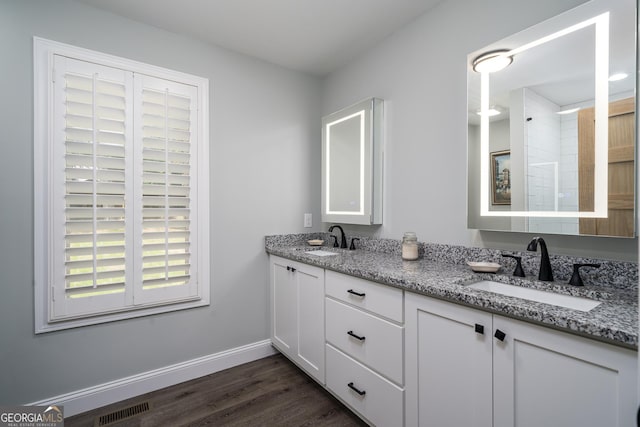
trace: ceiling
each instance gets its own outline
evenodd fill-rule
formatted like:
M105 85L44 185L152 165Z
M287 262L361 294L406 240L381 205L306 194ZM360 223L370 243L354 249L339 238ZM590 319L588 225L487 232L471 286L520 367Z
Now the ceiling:
M595 25L589 25L583 28L536 46L515 55L511 64L506 69L490 75L490 107L502 110L502 114L491 117L489 121L499 121L509 117L510 93L514 90L529 88L545 99L563 108L592 106L595 98L595 70L596 66L595 51ZM469 55L472 59L483 53L498 49L513 49L576 24L601 13L605 10L609 11L608 52L610 74L625 72L629 78L608 83L609 101L634 96L635 89L636 49L635 0L617 0L613 2L588 3L494 43ZM472 70L469 64L468 69L468 96L469 124L480 124L480 116L476 114L480 107L480 75Z
M339 68L433 7L442 0L179 0L76 0L100 9L179 34L190 36L205 42L265 60L287 68L320 76L325 75Z

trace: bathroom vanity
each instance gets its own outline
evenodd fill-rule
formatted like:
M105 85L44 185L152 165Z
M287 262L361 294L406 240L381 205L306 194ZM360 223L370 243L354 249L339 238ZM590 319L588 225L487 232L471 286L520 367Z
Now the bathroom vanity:
M369 250L377 243L364 239L363 249L352 251L321 246L322 253L332 252L336 254L319 256L306 244L304 235L266 238L266 248L270 258L272 344L371 425L455 425L498 426L526 425L607 426L629 425L635 417L637 397L637 264L604 261L599 276L586 274L584 289L567 285L566 272L559 268L555 282L540 282L531 276L535 254L524 260L527 278L513 278L509 266L496 274L474 274L464 262L467 257L502 262L499 251L438 245L425 247L425 257L416 261L401 261L399 241L381 241L378 250ZM486 279L596 300L601 304L587 312L471 288L467 284ZM606 274L616 275L617 283L601 283ZM568 261L561 257L552 257L554 265Z
M635 424L638 396L638 264L549 255L543 239L534 237L527 250L535 252L539 240L542 256L521 252L526 277L513 277L513 264L495 250L423 244L419 260L403 262L398 241L361 238L360 251L324 247L315 252L304 243L313 236L267 236L266 248L270 256L272 343L276 347L367 422L379 426L627 426ZM620 77L636 75L636 0L594 0L469 54L467 59L468 163L468 228L491 231L627 237L636 237L635 79ZM323 119L322 221L367 225L382 223L374 208L383 195L371 183L381 166L370 139L372 126L361 104ZM601 268L586 273L585 287L568 285L574 264ZM465 261L486 261L503 265L497 274L471 272ZM365 102L370 111L376 111L375 99Z
M532 324L408 292L405 297L406 321L405 357L406 363L406 425L545 426L628 426L635 412L637 367L636 352Z

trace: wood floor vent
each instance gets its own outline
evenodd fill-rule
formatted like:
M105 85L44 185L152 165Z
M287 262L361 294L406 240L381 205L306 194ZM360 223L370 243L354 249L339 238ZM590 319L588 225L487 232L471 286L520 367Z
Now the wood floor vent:
M99 427L108 426L116 423L148 412L151 408L150 401L140 403L105 414L96 417L94 427Z

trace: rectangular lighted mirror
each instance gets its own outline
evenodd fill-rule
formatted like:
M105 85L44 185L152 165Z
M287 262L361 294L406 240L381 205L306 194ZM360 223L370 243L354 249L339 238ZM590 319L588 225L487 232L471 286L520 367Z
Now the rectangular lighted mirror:
M588 234L633 237L635 232L635 140L636 0L594 0L470 54L468 58L468 227L477 229L567 234Z
M382 125L383 103L381 99L371 98L322 118L322 221L366 225L382 223Z

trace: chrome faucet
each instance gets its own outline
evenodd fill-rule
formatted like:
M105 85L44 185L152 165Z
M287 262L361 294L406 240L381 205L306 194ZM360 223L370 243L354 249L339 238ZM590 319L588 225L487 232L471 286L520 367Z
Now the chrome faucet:
M335 229L333 228L338 228L341 232L341 241L340 248L347 248L347 244L346 237L344 231L340 225L332 225L327 231L331 232ZM337 246L337 238L336 241L333 247Z
M528 245L527 247L527 251L537 251L538 242L542 248L540 249L541 253L540 268L539 272L538 279L542 281L553 281L553 274L549 256L546 244L543 238L539 237L534 237Z

